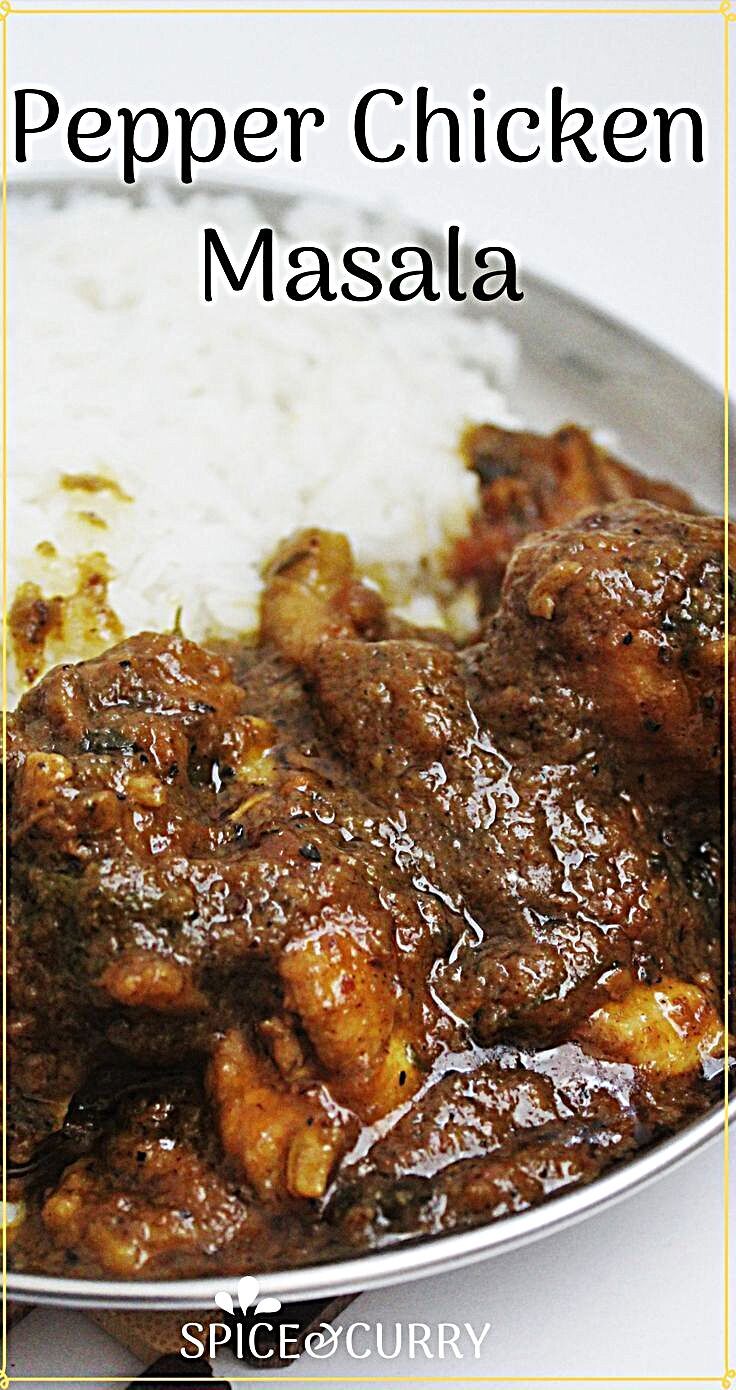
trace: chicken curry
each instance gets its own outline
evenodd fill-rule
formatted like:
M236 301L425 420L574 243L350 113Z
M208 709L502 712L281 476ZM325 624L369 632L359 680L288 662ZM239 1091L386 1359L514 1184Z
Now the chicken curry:
M722 809L724 622L724 523L695 513L687 495L625 469L572 426L547 440L483 427L465 441L483 483L482 511L449 562L456 581L479 585L485 617L469 643L401 622L357 572L345 537L312 529L285 540L267 570L257 639L199 646L177 633L143 633L82 664L58 666L31 687L8 722L11 1195L19 1206L10 1251L15 1269L119 1278L168 1278L272 1268L344 1256L504 1217L592 1179L713 1105L723 1090Z

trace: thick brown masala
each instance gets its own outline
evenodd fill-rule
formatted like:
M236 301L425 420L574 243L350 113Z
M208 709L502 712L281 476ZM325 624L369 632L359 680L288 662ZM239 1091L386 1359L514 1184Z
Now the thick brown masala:
M568 518L523 537L523 511L510 514L488 575L506 566L499 600L470 647L398 622L356 572L345 538L312 530L284 542L267 575L258 640L203 647L178 634L143 633L81 664L57 666L26 694L8 724L10 891L8 903L11 1193L26 1203L10 1249L16 1269L149 1279L287 1266L501 1218L590 1180L715 1103L722 1093L722 772L724 571L722 522L640 500L618 500ZM56 636L61 618L31 591L22 630L33 652ZM517 543L509 560L504 548L513 522Z

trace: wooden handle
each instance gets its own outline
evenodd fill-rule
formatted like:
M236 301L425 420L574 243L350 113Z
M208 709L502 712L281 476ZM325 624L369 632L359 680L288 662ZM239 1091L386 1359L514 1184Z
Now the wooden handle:
M211 1310L186 1310L178 1312L153 1312L103 1309L89 1310L89 1317L118 1342L129 1350L145 1365L163 1355L178 1353L182 1345L182 1324L189 1321L198 1321L206 1326L217 1320Z

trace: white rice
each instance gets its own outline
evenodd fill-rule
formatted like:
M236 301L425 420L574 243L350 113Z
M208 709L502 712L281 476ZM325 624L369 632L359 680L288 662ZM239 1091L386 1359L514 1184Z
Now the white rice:
M514 368L514 343L489 314L473 319L443 304L260 303L249 291L205 306L198 297L198 230L205 222L220 226L239 255L263 217L244 197L173 202L159 192L139 209L123 198L91 193L55 210L41 194L12 201L10 227L9 593L30 578L48 595L72 590L76 557L103 550L112 570L109 599L126 632L171 627L178 609L187 636L250 630L256 622L262 565L283 535L311 523L347 532L360 564L424 622L442 617L438 559L449 540L464 529L478 486L458 455L459 436L470 420L508 418L500 392ZM379 242L410 239L404 227L364 225L356 213L314 200L292 207L283 241ZM88 496L60 486L63 474L100 474L115 481L132 500L105 491ZM59 557L45 560L35 548L50 541ZM79 514L92 509L106 529Z

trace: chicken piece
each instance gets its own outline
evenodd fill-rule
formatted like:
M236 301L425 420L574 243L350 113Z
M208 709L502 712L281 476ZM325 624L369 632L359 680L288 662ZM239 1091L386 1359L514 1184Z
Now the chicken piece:
M434 1233L521 1210L566 1187L593 1179L613 1158L631 1152L637 1138L633 1109L637 1085L629 1066L587 1058L577 1045L569 1044L552 1054L522 1054L502 1049L487 1057L465 1055L430 1078L420 1094L419 1102L378 1134L371 1148L342 1165L327 1208L353 1242L362 1246L410 1232Z
M297 1015L324 1069L336 1077L346 1076L354 1082L371 1076L387 1055L396 1007L396 990L392 978L392 962L386 960L386 943L390 940L389 931L376 930L376 921L367 921L347 905L342 911L327 903L306 931L287 944L278 969L285 987L284 1004Z
M239 1200L220 1187L212 1172L194 1158L178 1151L175 1164L170 1164L177 1187L173 1193L163 1180L152 1193L139 1192L132 1196L127 1188L111 1189L108 1176L98 1176L90 1159L81 1161L67 1170L59 1186L45 1199L42 1211L43 1222L54 1242L104 1271L109 1278L126 1279L141 1277L173 1277L186 1268L186 1260L201 1261L212 1242L221 1248L243 1231L245 1220ZM198 1196L206 1191L206 1203ZM185 1210L177 1210L180 1200Z
M616 780L589 760L581 766L553 770L530 763L509 783L520 799L514 808L503 807L484 837L489 852L484 873L463 876L464 893L472 926L434 973L434 990L453 1012L470 1023L476 1037L485 1045L499 1036L543 1042L568 1037L580 1019L605 1000L621 969L654 979L665 969L689 972L716 958L718 947L717 911L694 897L690 878L698 850L681 827L682 842L665 848L660 837L662 820L648 809L645 816L622 795Z
M665 1076L676 1076L700 1070L706 1060L722 1056L724 1040L723 1024L714 1005L697 985L665 977L654 986L636 985L621 1000L613 1000L594 1012L576 1034L580 1039L604 1056L621 1060Z
M323 1197L330 1174L347 1145L350 1132L350 1116L343 1115L324 1090L290 1091L282 1083L264 1058L258 1056L239 1033L231 1030L216 1047L210 1066L209 1079L224 1150L242 1168L261 1199L271 1201L288 1195L299 1199Z
M615 459L578 426L567 424L549 436L512 431L487 424L470 428L464 439L465 460L481 479L481 506L468 535L457 542L450 563L451 576L461 582L473 581L478 585L483 613L493 612L498 604L504 573L516 544L530 533L563 526L584 510L629 498L647 499L686 512L697 510L687 492L671 484L653 480Z
M693 781L713 783L721 776L724 673L724 592L723 524L716 518L687 516L640 501L589 514L574 526L533 537L519 546L507 573L502 603L490 642L497 655L507 643L514 656L501 659L499 678L537 684L537 690L567 686L579 696L579 717L594 724L621 750L621 757L638 768L656 769L658 779L690 790Z
M650 709L641 709L644 674L607 679L609 651L640 649L649 695L671 709L673 749L688 757L679 780L692 784L692 758L676 715L701 708L702 752L718 758L719 659L722 655L720 527L708 519L688 518L644 503L622 505L559 532L527 541L510 568L501 610L480 644L465 657L412 639L347 637L333 610L301 655L336 747L377 799L392 809L387 835L401 845L415 885L436 892L463 919L450 952L432 973L435 996L487 1043L496 1036L561 1036L607 995L606 979L622 969L635 969L648 978L674 966L688 971L717 947L714 929L703 933L704 909L692 895L699 873L710 902L714 891L707 883L719 828L691 810L688 819L673 829L661 804L620 795L624 784L610 764L617 745L628 774L632 754L625 737L651 739ZM679 786L673 755L665 779L658 768L656 793L671 802ZM606 749L597 753L601 711L606 725Z
M386 952L389 934L348 906L327 905L284 949L278 969L284 986L282 1008L288 1012L265 1021L260 1032L271 1044L275 1069L233 1030L216 1046L210 1069L210 1081L225 1151L238 1161L260 1195L271 1200L290 1197L315 1198L323 1196L330 1174L357 1128L357 1117L373 1120L408 1098L419 1083L419 1072L408 1060L394 1027L398 992ZM307 1036L319 1065L309 1064L297 1038ZM291 1016L299 1034L285 1022Z
M374 1072L368 1075L342 1076L335 1089L342 1103L351 1109L365 1123L373 1123L410 1102L413 1096L420 1088L425 1078L425 1069L418 1063L414 1020L407 1020L397 1024L391 1036L383 1059Z
M380 595L359 581L354 570L352 554L347 539L340 534L312 529L299 532L282 543L268 567L261 607L261 635L263 640L274 642L287 658L298 663L304 663L324 636L338 637L380 630L385 611Z
M554 766L525 754L511 763L493 737L491 719L481 722L468 698L475 693L457 655L398 641L374 643L325 639L313 657L316 687L327 723L342 752L380 798L392 800L394 825L405 815L407 855L416 885L444 894L459 916L454 949L435 968L434 985L439 997L487 1043L500 1028L531 1028L535 1034L566 1027L574 1009L587 1010L587 993L608 968L630 962L636 939L657 951L662 940L692 942L701 922L676 878L665 888L665 861L652 858L657 830L612 794L610 779L584 766Z
M724 644L722 524L710 518L690 517L641 501L619 504L555 532L529 538L519 546L508 569L499 613L487 624L483 641L467 655L471 675L486 683L477 708L514 761L520 798L545 810L546 825L517 812L528 827L524 852L502 849L510 870L495 923L479 912L484 940L462 945L452 966L443 967L447 1001L462 1012L476 1000L475 1026L488 1038L507 1016L515 1030L574 1028L576 1012L588 1012L620 969L631 969L644 984L670 973L692 979L701 966L717 965L720 930L720 868L722 826L716 793L720 773ZM565 870L566 884L554 867L553 854Z
M392 926L387 914L367 919L348 906L327 905L302 934L293 939L284 950L279 969L284 986L284 1002L308 1037L321 1066L331 1094L364 1122L373 1122L407 1101L424 1079L422 1068L417 1065L412 1044L418 1021L412 1017L412 1004L401 990L395 961L388 954ZM425 1004L425 1026L430 1014Z
M75 752L84 744L88 752L100 754L128 751L140 734L148 733L143 750L156 770L167 770L174 747L165 735L186 733L203 756L239 708L243 693L232 683L229 663L179 636L145 633L120 644L99 658L73 665L57 666L23 698L24 721L31 725L37 719L47 726L58 753L66 748ZM150 729L136 719L136 713L159 717ZM111 723L103 722L109 713ZM156 746L160 737L163 747Z
M245 714L246 691L232 680L231 664L179 639L143 636L81 667L51 673L22 703L11 729L10 779L14 846L11 927L13 1077L24 1117L12 1152L26 1156L32 1141L28 1121L47 1126L101 1054L122 1053L138 1066L172 1067L192 1054L209 1057L224 1032L250 1027L267 1054L278 1033L283 1067L299 1052L299 1085L329 1085L336 1101L372 1119L401 1103L422 1075L421 1057L442 1045L426 980L444 925L420 914L413 890L395 865L390 847L359 827L375 823L376 807L325 761L308 757L319 733L299 676L269 655L253 654L250 684L257 709ZM292 716L278 723L265 716L278 696ZM398 950L397 931L412 939L414 954Z
M114 1002L139 1014L149 1010L162 1015L161 1036L170 1029L164 1014L174 1006L196 1014L203 1002L186 959L177 960L170 927L195 909L197 888L181 874L182 854L203 855L216 844L220 834L186 805L201 798L190 782L215 753L224 726L237 714L243 694L230 680L230 664L177 637L143 636L81 666L57 668L27 694L8 731L8 773L12 843L9 984L13 1000L12 1049L14 1083L21 1092L53 1098L68 1095L83 1083L88 1065L101 1047L105 1031L104 1012ZM185 1031L175 1048L181 1053L193 1039Z
M446 768L457 753L460 757L475 744L477 731L457 653L418 640L390 639L378 642L330 638L319 644L310 658L309 667L324 717L339 749L372 789L383 791L398 784L413 769L426 769L441 759ZM496 772L502 775L502 760L498 758ZM415 789L421 794L421 782Z
M214 1247L224 1253L233 1244L259 1250L266 1235L264 1222L253 1202L245 1200L235 1186L216 1171L206 1131L206 1121L194 1087L186 1095L182 1086L163 1083L159 1097L138 1099L123 1109L118 1130L104 1138L100 1150L73 1163L45 1197L40 1215L45 1229L59 1250L73 1252L76 1273L95 1268L114 1278L181 1278L199 1267Z

